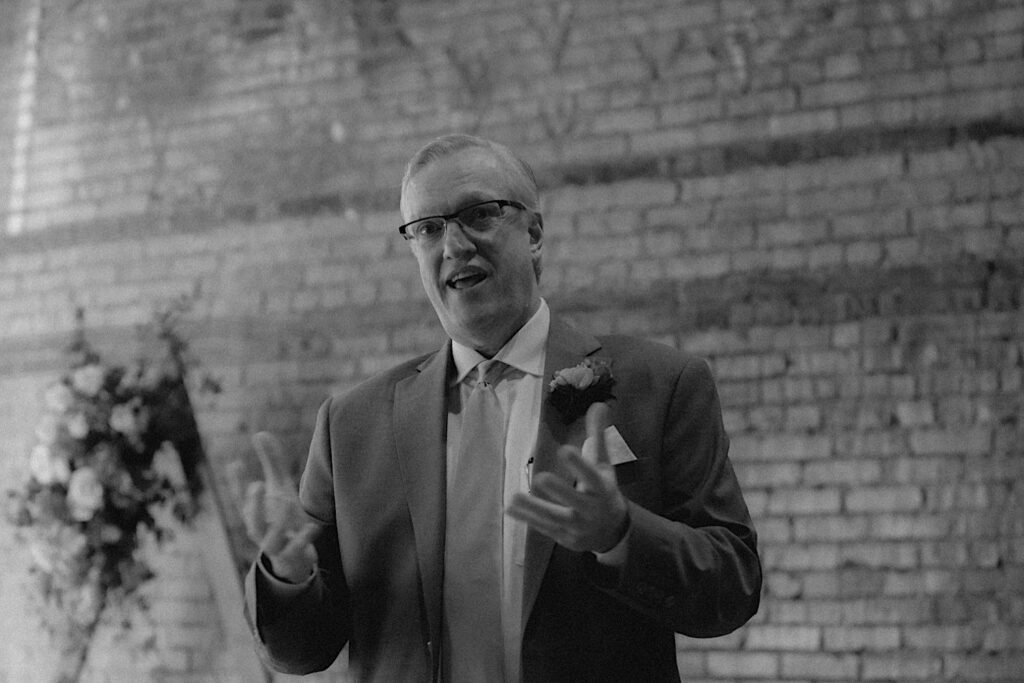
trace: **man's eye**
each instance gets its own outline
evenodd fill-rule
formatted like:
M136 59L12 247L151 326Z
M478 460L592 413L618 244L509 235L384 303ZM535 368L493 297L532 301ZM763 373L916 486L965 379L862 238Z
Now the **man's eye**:
M417 238L431 238L440 235L444 230L444 223L439 220L432 221L428 220L416 224L413 228L413 232Z
M460 222L471 225L484 224L500 216L500 208L498 204L494 203L490 203L468 208L459 213Z

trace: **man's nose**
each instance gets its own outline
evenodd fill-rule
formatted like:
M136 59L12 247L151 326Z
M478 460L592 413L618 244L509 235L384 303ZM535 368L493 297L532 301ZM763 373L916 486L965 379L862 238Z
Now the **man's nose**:
M447 258L457 258L468 252L472 252L476 250L475 244L467 235L460 222L454 219L449 219L446 223L446 228L443 238L444 256Z

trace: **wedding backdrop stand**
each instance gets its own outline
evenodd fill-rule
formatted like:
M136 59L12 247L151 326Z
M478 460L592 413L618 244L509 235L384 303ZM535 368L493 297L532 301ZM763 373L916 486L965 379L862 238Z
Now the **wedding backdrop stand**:
M228 654L232 680L270 683L272 676L259 660L254 647L251 633L243 615L244 599L240 569L235 561L228 533L228 517L226 513L226 498L220 490L210 462L206 455L195 419L192 405L185 382L186 366L180 351L176 350L171 352L182 380L178 393L182 418L180 443L173 443L181 458L184 471L198 503L198 512L193 522L196 543L202 550L202 559L217 605Z

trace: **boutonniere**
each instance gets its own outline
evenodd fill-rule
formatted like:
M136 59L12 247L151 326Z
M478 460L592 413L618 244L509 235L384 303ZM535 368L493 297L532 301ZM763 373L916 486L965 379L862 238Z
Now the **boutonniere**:
M576 366L562 369L555 372L549 386L551 404L557 409L566 423L570 423L585 414L591 404L613 398L612 390L615 380L611 372L611 359L588 357Z

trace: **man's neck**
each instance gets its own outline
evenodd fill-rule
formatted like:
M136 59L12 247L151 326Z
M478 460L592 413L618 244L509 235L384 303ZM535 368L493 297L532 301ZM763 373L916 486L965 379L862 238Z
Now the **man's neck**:
M534 318L541 307L542 298L538 297L527 314L520 320L519 324L501 339L495 342L460 343L474 350L486 359L490 359L497 355L523 328L530 320Z
M489 355L469 345L453 340L453 350L460 377L482 359L488 359L496 357L526 372L542 372L542 367L533 368L535 364L527 360L537 353L542 353L543 346L546 341L549 327L550 315L546 304L540 299L534 312L526 322L503 344Z

